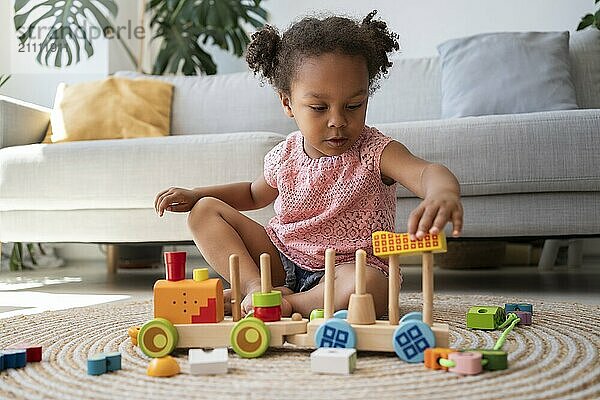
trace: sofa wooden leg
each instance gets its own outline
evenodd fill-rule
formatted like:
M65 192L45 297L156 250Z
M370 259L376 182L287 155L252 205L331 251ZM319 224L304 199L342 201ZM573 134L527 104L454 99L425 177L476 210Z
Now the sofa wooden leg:
M572 267L577 268L582 266L583 260L583 239L570 239L568 245L568 267Z
M542 251L538 265L538 269L541 271L545 270L549 270L553 268L555 264L556 259L559 249L564 241L557 239L545 239Z
M568 257L567 266L572 268L575 267L581 267L583 259L583 239L572 239L568 240L550 239L546 239L544 244L538 267L540 271L552 269L555 265L558 252L560 247L568 246Z
M118 251L118 246L114 244L107 244L107 273L110 275L115 275L117 272L119 256Z

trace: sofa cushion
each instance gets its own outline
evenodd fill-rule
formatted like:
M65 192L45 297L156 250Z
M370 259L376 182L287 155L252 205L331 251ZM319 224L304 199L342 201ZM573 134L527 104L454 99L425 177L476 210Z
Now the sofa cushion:
M51 124L44 142L53 143L83 140L116 139L127 139L139 137L156 137L169 135L173 85L155 80L141 79L136 80L111 77L102 80L69 85L62 83L58 86L51 118Z
M116 73L116 76L132 78L156 79L168 82L174 85L171 135L210 134L249 131L267 131L287 134L297 129L295 121L285 115L275 91L268 85L261 86L260 81L248 72L208 76L156 76L144 75L133 72L123 71Z
M272 147L285 138L283 135L267 132L245 132L240 133L175 136L121 140L85 141L56 144L37 144L4 148L0 150L0 211L15 210L56 210L138 208L152 209L155 195L161 190L173 186L192 188L200 186L253 180L262 174L263 158Z
M432 58L400 59L394 60L386 78L380 80L380 87L369 101L367 120L367 124L439 119L441 115L441 72L438 57Z
M446 118L498 114L505 114L572 109L577 108L575 88L572 80L569 56L569 32L505 32L481 34L447 41L438 46L442 68L442 117Z
M412 153L427 160L444 164L457 176L464 196L522 193L590 191L600 191L600 141L597 136L600 131L600 110L572 110L537 113L475 117L458 119L375 125L381 131L406 145ZM415 196L399 185L398 197L410 197Z
M571 34L570 47L570 55L573 78L577 95L577 103L580 108L600 108L600 30L596 29L586 29L586 30L575 32Z

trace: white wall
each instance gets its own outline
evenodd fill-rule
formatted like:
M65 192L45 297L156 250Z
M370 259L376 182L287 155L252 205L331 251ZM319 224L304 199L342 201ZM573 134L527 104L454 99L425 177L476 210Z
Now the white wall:
M359 0L272 0L264 2L264 7L268 9L271 15L271 23L281 29L285 29L295 20L308 14L331 13L348 15L355 18L361 19L374 9L378 9L378 17L386 21L391 29L400 35L402 51L397 57L420 57L437 55L436 46L448 39L484 32L505 31L532 31L575 30L581 17L595 9L592 0L460 0L373 0L369 1ZM245 64L223 58L220 67L230 69L244 70Z

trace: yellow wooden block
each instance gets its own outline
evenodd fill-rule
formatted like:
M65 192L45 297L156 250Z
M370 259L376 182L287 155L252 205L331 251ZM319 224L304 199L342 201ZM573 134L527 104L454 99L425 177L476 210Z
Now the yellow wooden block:
M206 280L210 277L209 276L208 268L201 268L199 269L194 269L193 272L193 280L199 282Z
M372 234L373 253L377 256L404 255L423 252L442 253L447 251L446 239L444 233L435 234L427 234L422 240L411 240L408 233L397 233L381 231L377 231Z
M160 280L155 283L154 288L154 318L164 318L175 324L213 323L222 321L224 318L223 288L221 280L216 278L200 281L195 281L191 279L176 281Z

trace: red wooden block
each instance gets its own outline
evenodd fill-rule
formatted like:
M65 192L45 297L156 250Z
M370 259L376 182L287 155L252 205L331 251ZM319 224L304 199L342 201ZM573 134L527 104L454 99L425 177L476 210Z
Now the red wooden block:
M254 317L258 318L264 322L272 322L281 320L281 306L275 306L273 307L253 307L254 313Z
M9 349L22 349L26 350L26 362L40 362L42 359L42 346L27 344L29 343L20 343L13 346L9 347Z
M516 314L520 319L520 323L519 321L518 325L531 325L532 323L532 315L530 312L522 311L513 311L509 312L512 313Z
M166 275L166 279L170 281L177 281L185 279L186 252L164 252L165 261Z

